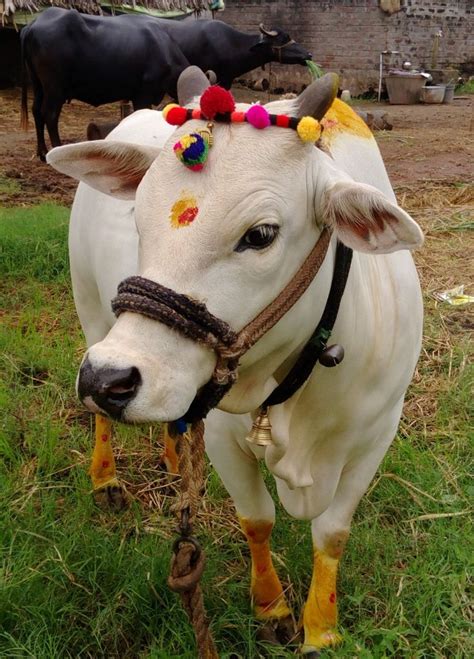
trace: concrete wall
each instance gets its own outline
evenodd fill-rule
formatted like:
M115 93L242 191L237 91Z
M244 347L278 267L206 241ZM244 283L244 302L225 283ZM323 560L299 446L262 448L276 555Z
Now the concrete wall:
M259 23L282 28L311 51L315 60L326 70L336 71L341 75L343 88L349 88L354 95L377 87L380 50L398 50L401 56L385 56L386 65L399 66L407 59L415 66L431 70L435 36L440 29L444 34L439 40L435 69L445 69L444 78L453 76L452 70L474 59L474 0L400 0L400 11L390 14L381 10L379 0L226 0L226 10L217 17L237 28L249 32L256 31ZM272 64L272 86L281 86L286 91L298 91L310 79L304 68ZM268 68L266 74L259 72L251 74L253 79L268 75Z

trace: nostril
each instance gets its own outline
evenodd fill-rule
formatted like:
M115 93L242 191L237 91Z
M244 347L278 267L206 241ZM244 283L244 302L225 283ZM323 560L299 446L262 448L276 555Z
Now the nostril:
M87 357L81 367L78 382L78 396L91 411L98 412L97 408L117 419L121 419L124 411L127 406L135 396L142 381L139 369L135 367L130 367L121 369L111 368L94 368Z
M139 370L135 367L131 367L117 371L110 371L103 376L99 389L101 394L109 397L110 399L124 401L129 399L135 395L136 390L141 383L141 378Z

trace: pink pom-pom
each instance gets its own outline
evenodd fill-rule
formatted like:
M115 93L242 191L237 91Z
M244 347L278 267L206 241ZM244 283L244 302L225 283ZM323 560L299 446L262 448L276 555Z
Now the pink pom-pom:
M247 110L246 115L247 122L253 126L258 129L262 129L267 127L271 124L269 114L265 108L258 104L253 105Z

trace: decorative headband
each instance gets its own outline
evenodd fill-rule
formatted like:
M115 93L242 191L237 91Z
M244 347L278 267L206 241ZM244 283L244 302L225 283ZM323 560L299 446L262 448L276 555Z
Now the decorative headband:
M202 170L213 142L212 135L213 122L232 123L248 123L258 129L262 129L271 126L294 129L302 141L314 143L319 139L321 132L321 125L317 120L310 116L298 118L280 114L270 114L262 105L254 104L245 112L235 111L235 102L231 92L217 85L212 85L205 90L200 99L200 107L196 109L188 109L176 104L169 104L164 108L162 113L165 120L171 125L180 126L191 119L208 121L206 129L182 136L174 146L174 151L179 160L187 167L194 171Z

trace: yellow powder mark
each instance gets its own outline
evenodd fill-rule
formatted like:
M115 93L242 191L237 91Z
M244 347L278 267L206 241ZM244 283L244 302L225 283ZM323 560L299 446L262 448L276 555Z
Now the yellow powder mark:
M168 430L168 426L169 425L165 424L164 429L164 450L162 455L162 459L165 464L168 474L179 474L179 469L178 456L176 450L175 441L169 434Z
M317 650L324 647L335 645L342 639L335 630L337 622L336 583L339 560L330 556L325 552L315 549L314 553L313 574L310 589L303 616L304 632L304 648L307 652L311 649Z
M338 99L335 99L332 105L326 113L320 123L324 128L322 138L322 142L330 143L331 139L343 132L347 132L362 137L368 138L372 137L372 133L365 123L355 112L350 106Z
M195 197L189 196L182 197L173 204L170 214L170 219L171 225L175 228L179 228L185 226L187 226L194 221L199 211Z
M272 522L251 520L239 518L240 524L248 542L252 560L251 577L251 593L256 617L260 619L281 618L289 616L291 612L287 605L281 584L272 563L269 541L273 525Z
M95 420L95 443L90 471L94 490L102 487L109 485L117 484L115 464L111 443L111 420L96 413Z

